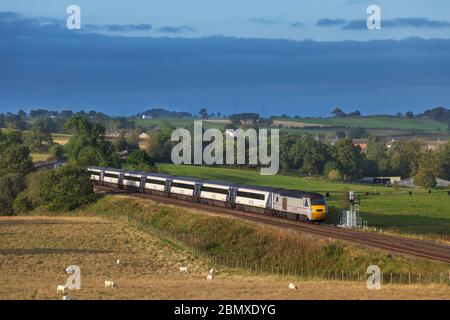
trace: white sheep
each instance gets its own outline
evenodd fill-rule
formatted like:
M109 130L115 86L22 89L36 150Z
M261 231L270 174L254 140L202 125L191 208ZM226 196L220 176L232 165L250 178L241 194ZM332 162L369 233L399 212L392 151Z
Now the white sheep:
M114 282L112 281L107 280L103 283L105 284L105 288L114 288L115 286Z
M288 286L288 288L292 290L296 290L297 289L297 285L296 287L293 283L290 283Z
M63 294L67 291L65 290L69 287L66 285L58 285L57 288L57 293L63 293Z
M76 299L71 297L66 294L62 297L62 300L76 300Z
M215 270L214 269L210 269L210 271L209 271L207 276L207 280L212 280L214 277Z
M123 264L121 260L119 259L117 259L116 264L118 267L121 267Z
M188 273L188 268L186 267L180 267L179 269L181 273Z

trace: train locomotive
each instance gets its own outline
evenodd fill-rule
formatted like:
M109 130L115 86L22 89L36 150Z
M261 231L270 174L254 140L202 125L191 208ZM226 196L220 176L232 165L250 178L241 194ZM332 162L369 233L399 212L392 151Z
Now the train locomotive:
M133 192L146 193L189 201L203 203L209 205L220 206L245 211L282 217L292 220L302 220L321 223L325 219L329 210L323 195L317 193L257 186L250 186L211 180L205 180L189 177L181 177L162 174L131 171L92 166L87 168L88 173L94 184L127 190Z

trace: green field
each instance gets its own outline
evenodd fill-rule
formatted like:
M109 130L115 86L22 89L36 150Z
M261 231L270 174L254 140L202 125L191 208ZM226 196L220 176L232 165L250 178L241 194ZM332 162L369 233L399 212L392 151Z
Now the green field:
M193 125L194 121L199 121L202 119L186 118L158 118L156 119L137 119L133 120L136 125L146 129L156 126L160 126L163 122L167 121L177 128L185 128L191 125ZM203 127L207 129L210 128L214 128L223 129L225 124L219 123L215 123L203 122Z
M30 155L34 163L39 162L47 161L49 159L50 155L51 154L45 153L31 153Z
M52 133L53 142L61 145L65 145L69 140L71 136L70 134L54 133Z
M392 128L404 130L415 129L429 131L443 131L447 130L448 126L446 123L428 119L412 119L382 116L374 116L372 117L344 118L301 118L297 119L293 118L277 118L277 120L290 121L321 124L333 126L355 127L374 128Z
M450 240L450 197L445 190L435 190L430 194L424 190L416 189L411 190L414 194L408 195L410 189L402 188L397 191L393 188L378 186L339 183L318 179L308 179L291 175L261 176L258 171L247 169L235 169L165 164L158 164L162 170L172 175L191 176L207 179L221 180L247 184L302 190L324 193L330 192L328 203L335 208L341 208L342 199L344 190L355 190L360 197L361 215L368 222L369 226L381 227L385 230L391 230L396 232L418 234ZM367 191L371 195L364 195Z

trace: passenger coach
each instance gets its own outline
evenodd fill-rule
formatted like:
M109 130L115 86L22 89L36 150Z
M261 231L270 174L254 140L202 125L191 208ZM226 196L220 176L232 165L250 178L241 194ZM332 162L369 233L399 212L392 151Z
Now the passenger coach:
M97 184L139 192L175 198L188 201L200 202L210 205L227 207L239 210L279 216L292 220L303 220L320 222L326 219L328 209L325 199L321 194L295 190L277 189L268 187L252 186L247 186L217 181L205 180L189 177L175 177L168 175L130 171L125 171L116 169L96 167L88 167L88 172L92 181Z

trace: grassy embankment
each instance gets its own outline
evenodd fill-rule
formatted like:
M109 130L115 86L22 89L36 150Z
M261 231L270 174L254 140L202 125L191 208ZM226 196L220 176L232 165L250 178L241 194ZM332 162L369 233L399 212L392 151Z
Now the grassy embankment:
M219 268L217 275L212 282L206 280L206 273L213 265L171 242L142 231L125 222L108 220L92 217L0 217L0 272L1 276L0 299L61 299L62 294L56 294L56 285L65 283L67 275L63 270L69 265L75 264L81 267L81 290L71 290L68 295L77 299L283 299L449 299L449 286L437 284L425 285L386 284L379 290L368 290L363 279L359 282L307 280L293 276L270 276L229 269ZM113 289L105 289L103 280L113 280L117 287ZM287 285L291 282L298 285L298 290L288 290ZM186 266L190 273L179 273L179 266ZM118 269L115 259L121 259L123 266Z
M397 190L387 187L339 183L318 179L308 179L299 177L282 175L268 176L261 176L257 170L219 168L195 166L185 166L166 164L159 164L160 168L169 174L191 176L207 179L230 181L239 183L319 192L323 194L330 192L331 196L328 200L329 205L335 208L341 208L344 190L354 190L360 196L361 210L361 215L363 219L368 221L369 225L379 227L387 231L392 231L397 233L414 234L431 238L450 240L450 197L445 190L434 190L430 195L426 190L401 188ZM414 192L411 196L407 193L410 191ZM369 196L364 194L369 191Z
M416 274L433 271L435 276L441 272L448 272L448 264L408 258L389 254L381 251L348 244L335 240L247 222L237 219L226 217L221 217L176 207L156 204L146 199L138 199L127 196L105 196L95 203L85 207L72 214L91 214L108 217L112 216L134 222L151 232L162 231L172 239L176 239L206 256L218 259L226 265L262 270L261 268L269 273L275 273L319 275L337 274L339 278L343 270L348 278L352 273L354 279L358 273L362 275L370 264L378 264L385 273L394 273L394 281L398 281L400 274L410 272ZM38 211L33 213L38 215L43 213Z

